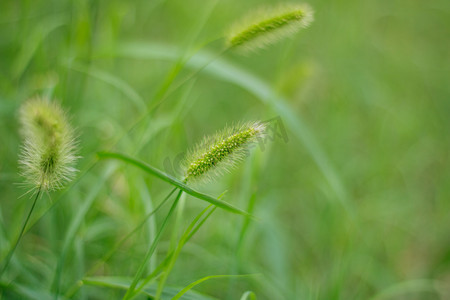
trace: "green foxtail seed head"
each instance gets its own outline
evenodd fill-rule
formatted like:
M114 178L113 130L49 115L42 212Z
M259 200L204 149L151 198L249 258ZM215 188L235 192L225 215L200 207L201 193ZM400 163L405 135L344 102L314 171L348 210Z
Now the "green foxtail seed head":
M75 155L76 143L73 132L68 122L65 114L57 103L48 101L40 98L33 98L24 103L20 111L21 132L24 139L20 161L22 174L26 179L28 184L36 188L39 187L46 190L56 190L62 188L64 184L71 180L75 174L76 170L73 166L78 157Z
M263 136L265 131L265 125L259 122L252 122L239 125L233 126L215 134L209 137L205 137L202 143L201 143L188 154L185 163L185 182L191 181L195 181L204 179L209 180L224 173L234 166L239 161L243 159L249 150L249 146Z
M274 43L283 38L289 36L306 27L313 21L313 11L307 4L285 4L274 8L265 8L257 10L232 26L227 35L227 43L230 48L236 48L247 52L261 48Z

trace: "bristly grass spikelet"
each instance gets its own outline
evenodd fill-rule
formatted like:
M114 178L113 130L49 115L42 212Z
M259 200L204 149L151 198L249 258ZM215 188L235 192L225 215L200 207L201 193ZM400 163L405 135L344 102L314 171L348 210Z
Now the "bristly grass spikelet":
M277 7L271 8L262 8L253 12L232 26L227 35L227 41L228 47L238 49L247 52L259 49L276 42L281 39L291 35L308 26L313 20L313 12L309 5L303 4L284 4Z
M20 111L21 132L23 136L24 140L20 157L21 172L27 181L27 185L45 190L56 190L62 188L64 184L71 180L75 174L76 170L73 166L77 158L75 154L76 142L73 131L64 112L56 102L51 102L45 99L39 98L33 98L24 103Z
M251 122L240 125L233 126L215 134L209 137L205 137L202 143L189 152L185 161L185 176L184 181L187 182L206 180L207 181L221 175L225 172L229 170L245 157L249 150L249 146L263 136L265 131L265 125L260 122Z
M19 161L22 173L26 180L26 185L32 187L31 191L36 190L33 202L18 236L16 240L13 244L3 262L3 266L0 270L0 278L4 274L19 243L22 237L38 200L43 191L55 190L63 187L65 183L71 180L76 170L73 166L77 158L75 154L76 144L73 132L62 109L57 104L46 99L38 98L33 98L24 103L20 111L21 132L24 138L24 142Z

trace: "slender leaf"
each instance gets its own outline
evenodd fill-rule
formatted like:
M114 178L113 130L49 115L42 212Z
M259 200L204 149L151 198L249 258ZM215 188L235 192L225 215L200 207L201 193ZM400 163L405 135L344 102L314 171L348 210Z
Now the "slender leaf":
M177 205L182 194L182 191L180 191L177 196L169 211L160 228L151 246L147 252L139 268L134 277L132 282L123 299L128 299L132 298L135 294L135 289L150 259L154 252L164 230L168 223L168 221L173 213Z
M122 92L129 99L133 102L137 109L141 111L146 111L146 105L144 99L140 96L136 90L123 80L112 74L92 66L86 66L80 63L72 63L67 65L71 69L88 75L94 78L96 78L116 88Z
M132 280L131 278L127 277L99 276L101 277L88 277L83 279L83 284L92 286L112 288L120 289L124 290L128 289ZM186 293L179 299L184 300L215 300L217 299L191 290L187 293ZM168 300L173 298L178 292L181 288L171 287L166 287L162 297L163 300ZM143 291L144 294L152 298L153 298L156 292L156 285L147 286Z
M103 264L107 262L128 239L132 236L140 229L141 229L151 216L152 216L167 202L170 197L176 190L176 188L174 188L156 208L151 211L139 222L137 226L112 247L97 263L86 272L86 275L91 275L95 273L99 268ZM73 284L66 294L68 298L72 297L80 288L79 281L78 283Z
M239 214L246 216L250 216L250 214L223 201L197 191L191 188L182 182L168 174L165 173L143 162L123 154L110 152L99 152L98 155L100 159L111 158L121 160L128 163L133 165L163 180L177 187L181 190L199 199L204 200L218 207L234 213Z
M241 296L240 300L256 300L256 294L251 291L247 291Z
M217 275L207 276L200 279L190 284L184 288L173 297L172 300L182 299L181 298L181 297L195 286L207 280L212 279L221 278L225 278L236 277L234 278L241 277L247 277L253 275L251 274L248 274L244 275Z
M423 279L415 279L417 280L412 280L398 283L383 290L370 299L372 300L393 299L398 299L402 296L405 296L413 294L426 293L430 293L439 294L441 284L437 280Z
M179 255L183 247L193 234L198 231L198 230L211 215L217 207L213 207L205 217L200 221L201 217L210 209L212 205L210 205L199 213L194 219L185 231L178 244L175 250L173 255L171 255L171 258L165 269L161 279L160 279L156 296L156 300L160 299L160 297L164 289L165 283L172 270ZM199 223L196 227L197 221Z
M71 221L66 233L62 248L61 254L58 261L54 279L53 284L53 288L55 292L56 298L59 293L60 284L62 273L62 271L67 254L80 227L86 215L93 204L104 183L114 171L116 167L114 166L109 166L109 167L104 174L91 191L87 196L85 201L81 207Z

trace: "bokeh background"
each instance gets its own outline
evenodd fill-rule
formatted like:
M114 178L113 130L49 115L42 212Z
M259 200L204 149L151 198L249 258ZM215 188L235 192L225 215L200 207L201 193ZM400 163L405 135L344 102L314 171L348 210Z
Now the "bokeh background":
M253 291L259 299L450 299L450 0L421 1L308 1L315 11L315 20L309 28L262 51L244 55L224 49L223 36L230 24L261 5L274 5L282 1L238 0L83 1L2 1L0 7L0 253L3 258L18 233L31 203L18 172L19 134L17 112L22 102L36 95L56 99L68 112L79 137L81 179L62 192L49 193L40 200L31 219L32 226L22 240L6 275L0 280L3 299L51 299L58 279L62 296L85 275L87 271L172 189L169 185L130 166L112 161L101 161L87 171L97 151L109 149L129 154L178 177L181 155L207 135L237 121L277 119L278 129L286 130L287 139L275 134L261 147L255 147L245 163L216 182L195 187L216 197L226 190L224 200L257 216L253 220L218 209L184 248L167 284L176 291L203 276L227 274L257 274L245 277L211 279L193 288L207 297L219 299L238 299L247 291ZM71 299L117 299L125 293L112 279L133 276L167 210L167 205L92 275L105 280L101 282L85 282ZM181 232L206 204L197 198L185 197L147 270L160 263L171 244L171 232ZM138 125L128 130L137 119Z

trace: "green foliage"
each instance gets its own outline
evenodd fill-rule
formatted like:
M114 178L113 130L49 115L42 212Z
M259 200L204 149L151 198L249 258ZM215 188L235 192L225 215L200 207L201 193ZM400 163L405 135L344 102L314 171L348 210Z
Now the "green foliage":
M126 290L129 287L131 279L130 278L116 277L104 277L88 277L83 280L83 284L92 286L108 288L122 289ZM216 300L216 299L200 293L192 291L189 291L180 298L178 299L185 300ZM171 286L168 287L167 286L161 299L166 300L173 299L178 293L179 288ZM150 297L154 298L156 293L157 285L150 285L144 289L143 289L142 293Z
M450 161L448 156L450 119L449 59L450 13L449 0L421 1L310 1L315 20L307 30L299 29L299 14L278 10L280 0L248 0L94 1L82 0L10 1L0 1L0 253L0 299L122 299L135 280L132 299L171 299L183 293L180 299L301 299L309 300L370 299L449 299L450 249ZM60 189L23 197L20 155L22 143L20 115L22 105L35 94L58 103L77 132L79 162L74 178ZM242 120L263 120L267 134L246 159L218 179L193 187L195 180L184 182L183 158L204 136ZM230 46L227 28L244 15L234 34L248 30L239 46ZM183 194L165 222L176 195L182 190ZM192 221L212 204L191 229ZM203 218L216 206L214 213L202 224ZM97 152L114 153L98 159ZM263 45L266 51L255 52Z

